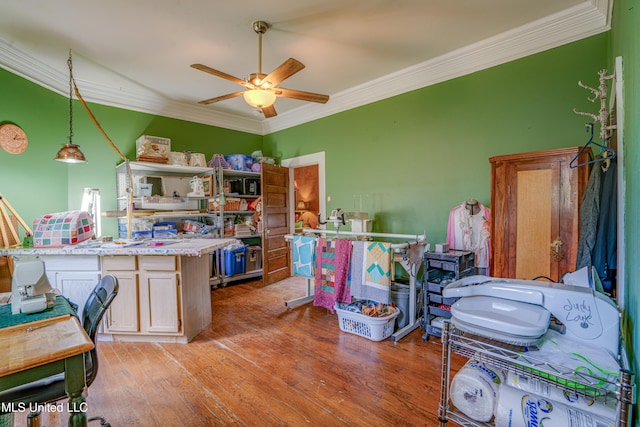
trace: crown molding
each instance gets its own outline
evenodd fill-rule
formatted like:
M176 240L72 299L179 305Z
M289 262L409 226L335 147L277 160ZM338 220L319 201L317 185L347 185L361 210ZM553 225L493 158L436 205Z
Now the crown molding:
M148 91L136 91L119 87L112 87L76 79L84 97L89 102L240 131L254 134L265 135L428 86L515 60L607 31L610 27L613 0L592 0L555 14L407 68L332 95L328 103L322 105L310 103L268 119L249 118L228 113L216 112L204 107L176 101ZM9 43L0 40L0 67L54 92L67 96L68 84L68 75L55 70Z
M351 109L469 74L518 59L610 30L612 0L595 0L590 3L583 3L574 7L462 48L349 89L331 96L330 102L323 106L308 104L263 122L263 134L271 133L342 112Z

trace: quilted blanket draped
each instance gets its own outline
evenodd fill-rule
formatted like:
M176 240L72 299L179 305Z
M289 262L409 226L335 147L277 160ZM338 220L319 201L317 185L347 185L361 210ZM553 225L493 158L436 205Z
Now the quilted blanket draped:
M390 303L390 288L391 244L382 242L357 241L353 243L353 252L351 262L351 278L350 285L351 295L353 298L371 300L382 303Z
M316 236L307 236L295 235L292 242L293 264L294 274L305 277L314 278L315 276L315 268Z
M317 242L316 273L314 301L314 306L318 306L326 308L335 313L334 306L335 302L350 302L351 298L349 284L349 272L352 249L351 241L340 239L328 240L324 238L318 238Z

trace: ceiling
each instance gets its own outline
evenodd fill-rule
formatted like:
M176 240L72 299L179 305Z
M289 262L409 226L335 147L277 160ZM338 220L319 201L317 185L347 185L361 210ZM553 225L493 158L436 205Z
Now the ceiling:
M68 53L73 52L73 73L83 97L88 101L259 134L265 134L476 71L609 30L612 0L285 0L228 2L205 0L0 0L0 66L68 97ZM242 79L258 69L258 38L251 25L256 19L268 22L272 26L263 37L263 72L267 73L292 56L307 67L283 82L283 87L331 95L327 105L280 98L276 102L277 117L266 119L240 97L204 106L197 101L242 90L242 86L189 67L198 62Z

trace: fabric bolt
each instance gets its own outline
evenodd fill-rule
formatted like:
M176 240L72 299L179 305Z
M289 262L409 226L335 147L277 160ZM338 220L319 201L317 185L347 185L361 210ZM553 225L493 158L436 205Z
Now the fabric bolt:
M315 278L315 272L316 236L310 236L294 235L292 244L293 260L293 269L294 275L298 275L304 277Z
M336 302L351 302L351 294L349 284L349 269L352 252L352 245L351 241L340 239L328 240L324 238L318 238L317 243L317 263L316 267L314 300L313 305L326 308L333 313L335 312L334 306Z

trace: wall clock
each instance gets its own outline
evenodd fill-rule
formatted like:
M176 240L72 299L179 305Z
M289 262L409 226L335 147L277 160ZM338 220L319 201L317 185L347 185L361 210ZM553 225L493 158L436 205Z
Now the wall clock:
M10 154L19 154L26 150L28 143L28 139L25 132L18 126L13 124L2 124L0 127L0 147Z

